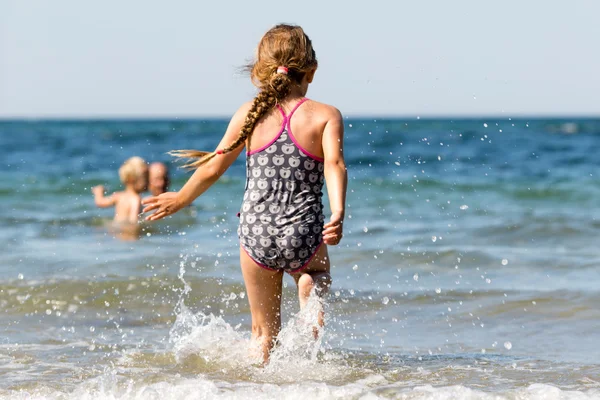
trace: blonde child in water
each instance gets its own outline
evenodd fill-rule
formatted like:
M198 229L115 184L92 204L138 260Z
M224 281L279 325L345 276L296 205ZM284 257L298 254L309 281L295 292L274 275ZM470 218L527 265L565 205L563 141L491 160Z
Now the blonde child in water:
M240 260L252 317L252 337L260 343L264 362L268 361L270 351L281 327L282 279L284 272L290 273L297 284L300 306L304 308L313 289L321 297L331 285L328 245L336 245L341 241L347 182L347 174L343 154L343 121L340 112L334 107L304 97L317 69L317 59L310 40L299 26L277 25L265 34L258 45L257 58L249 68L252 80L259 90L256 98L240 107L232 118L222 139L215 151L209 153L191 150L174 151L174 155L193 159L186 165L196 170L179 192L169 192L145 199L143 212L155 211L146 220L158 220L179 211L207 190L228 168L246 147L246 187L239 216ZM332 215L326 220L323 213L322 187L326 183ZM321 309L317 323L323 326L323 313Z
M140 157L130 157L119 169L119 176L121 181L125 187L124 191L115 192L108 196L104 196L104 187L100 185L92 188L96 206L103 208L115 206L114 222L122 224L137 224L139 215L141 212L141 193L146 190L148 183L148 170L147 163Z

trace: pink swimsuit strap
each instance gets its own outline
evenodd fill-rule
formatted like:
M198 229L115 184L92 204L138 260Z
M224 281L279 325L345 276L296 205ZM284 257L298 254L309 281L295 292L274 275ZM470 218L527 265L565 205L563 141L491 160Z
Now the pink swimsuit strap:
M287 116L286 114L282 107L278 104L276 105L279 110L284 118L284 124L289 121L294 113L304 102L308 100L309 99L305 97L300 100L299 101L294 107L291 112Z
M311 157L316 159L322 161L322 159L314 156L302 148L293 136L290 125L291 118L296 110L306 101L309 99L307 98L302 98L293 108L289 115L286 114L282 107L278 104L276 106L284 118L279 132L270 142L263 146L258 149L251 151L249 151L245 154L252 155L262 151L269 147L276 141L280 138L281 135L285 130L287 128L293 142L302 150Z

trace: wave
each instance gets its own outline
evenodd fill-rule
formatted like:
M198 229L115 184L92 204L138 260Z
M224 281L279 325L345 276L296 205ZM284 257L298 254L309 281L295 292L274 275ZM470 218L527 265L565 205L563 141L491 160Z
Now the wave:
M173 276L139 276L122 279L109 275L105 280L53 279L45 281L27 280L17 280L0 284L0 301L6 315L50 315L60 319L77 318L80 314L83 319L86 313L104 312L125 316L124 324L133 326L152 325L159 321L170 321L173 317L173 310L183 290L181 280ZM249 312L243 294L231 300L231 294L239 294L244 292L243 285L232 283L224 283L222 279L212 278L188 278L189 284L193 291L187 295L188 301L217 309L224 307L234 313ZM147 315L143 320L136 320L136 315Z
M585 319L593 323L597 318L596 305L600 299L596 292L550 291L457 290L445 288L416 288L412 291L333 289L329 300L328 313L330 320L316 341L311 333L316 308L308 306L303 312L294 312L284 324L270 362L265 368L258 362L250 336L249 321L242 321L249 314L242 284L194 276L183 258L178 276L115 278L94 282L75 280L54 280L39 282L20 280L0 285L0 303L9 318L24 312L37 322L43 314L45 324L57 318L51 325L81 331L80 335L31 345L0 345L0 359L6 360L10 368L4 375L6 384L0 385L0 396L4 398L178 398L182 396L217 398L294 398L310 396L314 398L437 398L469 396L473 398L543 398L549 396L584 398L600 394L594 377L600 372L598 365L574 365L513 355L491 345L484 352L467 345L433 353L425 347L366 346L369 350L361 350L361 336L378 338L376 331L367 327L374 321L379 321L378 331L395 318L417 325L436 324L440 309L453 308L439 318L441 323L449 321L457 327L491 319L498 325L504 323L532 323L538 319L557 325ZM156 330L169 329L167 338L150 340L140 331L127 342L122 342L122 336L134 328L156 335ZM78 353L89 352L83 372L81 362L73 362L73 348ZM43 360L48 354L63 355L55 366ZM288 287L284 296L295 299ZM20 330L30 326L24 318ZM192 312L192 304L204 310ZM98 322L106 318L105 330ZM99 336L91 336L93 326Z
M209 377L183 378L175 378L167 381L154 372L147 373L153 380L136 377L127 381L116 374L85 382L69 392L51 386L40 388L26 388L16 391L0 391L0 396L7 400L31 398L36 399L120 399L125 400L168 399L258 399L325 399L396 399L417 400L434 399L438 400L451 399L493 400L514 399L530 400L553 399L575 400L596 399L600 396L600 389L585 389L581 390L557 387L551 382L545 384L535 383L526 384L516 388L499 390L483 385L472 387L461 385L421 385L409 386L399 381L391 381L382 376L376 375L345 385L326 384L308 381L300 384L278 385L266 383L240 382L213 379Z
M44 179L32 178L25 189L17 187L0 187L0 195L8 197L11 195L18 196L21 200L26 199L39 199L42 195L46 201L64 198L69 196L76 199L85 198L89 198L89 203L93 205L93 196L91 192L91 187L101 184L108 183L97 177L87 177L74 180L70 177L58 176L45 176ZM243 184L243 177L234 176L234 177L225 176L219 179L214 187L236 187ZM118 180L116 173L110 176L109 181L115 186L106 188L107 192L124 190ZM178 176L174 177L172 183L173 187L181 187L188 179L190 175Z
M378 176L356 177L352 180L352 186L359 192L364 188L375 188L382 191L388 189L391 200L404 201L418 206L417 198L413 194L412 198L400 197L401 194L420 192L434 198L441 197L479 194L483 200L498 196L511 201L534 200L543 203L559 202L563 201L584 202L600 194L600 186L596 180L590 179L585 179L575 182L571 179L563 177L558 177L550 181L541 183L536 180L528 180L521 178L517 181L510 179L467 179L463 177L443 177L437 178L426 175L421 176L402 173L401 175L395 176L388 174ZM373 196L372 200L376 200L380 196Z
M109 232L118 232L119 230L112 219L108 217L92 216L90 211L91 207L80 207L84 209L73 209L70 215L60 216L44 212L38 214L30 213L17 213L13 215L0 216L0 224L6 227L13 227L34 226L39 238L71 237L82 233L77 228L83 228L89 231L93 228L101 228ZM155 235L168 234L189 229L197 225L198 221L198 213L203 211L202 207L191 206L180 212L161 221L151 222L144 221L141 217L135 229L141 235Z
M150 326L160 321L173 321L174 316L183 320L192 313L187 307L184 312L176 307L183 295L187 304L193 304L207 310L221 310L235 316L249 312L243 284L216 278L187 276L185 286L179 277L164 275L160 276L141 276L125 279L109 276L102 280L54 279L45 281L17 280L0 284L0 301L5 315L47 315L65 319L101 312L122 316L124 326ZM594 312L600 299L597 293L579 290L517 290L497 288L458 288L450 286L444 281L427 280L427 273L422 271L423 279L412 287L405 285L403 290L365 290L340 287L334 288L328 298L334 314L352 316L395 309L400 305L408 309L418 309L425 306L436 307L441 304L478 302L485 307L480 310L484 315L496 318L501 314L517 313L527 305L531 306L531 312L547 314L548 318L565 319ZM295 309L295 289L290 287L284 290L284 309ZM136 319L136 315L146 315L143 320Z

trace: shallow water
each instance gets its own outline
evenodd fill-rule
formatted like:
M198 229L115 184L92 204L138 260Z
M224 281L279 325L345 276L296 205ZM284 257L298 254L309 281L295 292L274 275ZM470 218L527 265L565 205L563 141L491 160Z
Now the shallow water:
M346 230L342 245L331 248L334 284L327 300L327 326L317 342L312 341L306 315L299 315L292 279L287 276L284 294L284 328L270 366L260 368L250 348L250 318L238 261L236 226L244 179L243 160L189 209L161 223L143 225L139 241L121 241L106 227L112 213L94 208L89 187L103 182L116 191L119 186L116 168L130 155L166 160L165 151L180 148L212 149L227 121L36 121L0 122L0 306L0 397L5 398L104 398L108 399L187 398L473 398L477 399L600 398L600 363L597 356L599 307L600 259L595 239L600 223L600 184L597 180L600 120L346 120L346 152L350 176ZM188 175L174 169L174 188L180 187Z

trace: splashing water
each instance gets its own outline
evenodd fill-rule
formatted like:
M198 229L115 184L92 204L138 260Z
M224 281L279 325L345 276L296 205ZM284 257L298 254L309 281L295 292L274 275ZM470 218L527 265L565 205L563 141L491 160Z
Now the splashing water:
M178 363L183 363L192 356L197 356L201 358L207 363L212 363L233 368L246 368L261 361L256 350L253 353L251 341L242 333L224 321L222 317L211 314L207 315L201 312L194 314L183 303L179 305L181 310L170 332L169 340L172 344L175 357Z
M272 351L269 364L264 369L265 374L281 382L296 382L300 380L332 380L341 378L351 372L342 361L342 357L326 350L331 349L327 341L328 336L332 336L331 331L321 327L317 327L316 321L326 305L322 299L314 293L314 288L306 305L301 311L291 317L287 324L282 329L277 338L277 345Z
M189 364L199 360L206 366L221 370L226 369L231 373L251 376L258 381L290 383L305 379L330 381L352 373L342 361L342 357L326 351L328 346L325 340L328 332L325 328L316 328L316 322L319 314L324 308L323 300L312 292L306 305L300 312L291 317L283 327L276 339L276 344L271 353L269 363L263 367L261 353L258 342L251 340L249 332L239 331L239 325L234 328L221 317L201 312L192 313L183 301L178 305L179 312L170 333L169 341L172 345L176 361L180 364Z

